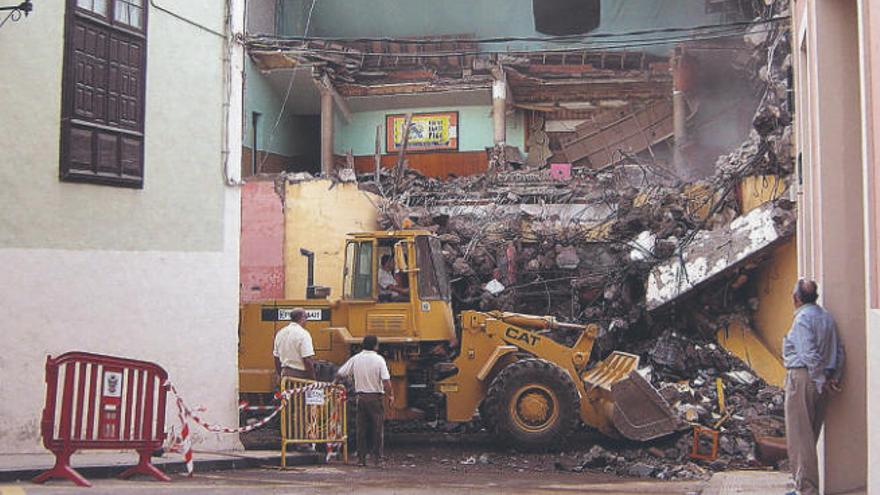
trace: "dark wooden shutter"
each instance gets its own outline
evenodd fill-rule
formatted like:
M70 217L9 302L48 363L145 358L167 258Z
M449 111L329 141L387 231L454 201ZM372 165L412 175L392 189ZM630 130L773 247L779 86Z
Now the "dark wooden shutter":
M126 26L113 25L110 21L112 15L102 19L75 8L75 0L69 0L66 17L66 42L63 81L60 176L62 180L98 183L139 188L143 186L144 126L144 100L146 49L146 35Z

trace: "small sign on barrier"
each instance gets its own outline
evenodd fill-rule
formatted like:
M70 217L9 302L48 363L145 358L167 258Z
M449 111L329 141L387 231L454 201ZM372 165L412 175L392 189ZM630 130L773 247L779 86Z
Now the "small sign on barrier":
M309 390L305 392L305 404L308 406L323 406L325 401L324 389L316 389L314 390Z

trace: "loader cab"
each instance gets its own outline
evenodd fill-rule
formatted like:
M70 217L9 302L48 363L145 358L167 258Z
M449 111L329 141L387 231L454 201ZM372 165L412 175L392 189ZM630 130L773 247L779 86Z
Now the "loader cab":
M455 335L450 300L450 288L439 240L428 231L393 231L373 233L352 234L346 244L342 299L350 311L349 330L353 336L375 334L388 343L393 338L418 338L422 340L448 340Z

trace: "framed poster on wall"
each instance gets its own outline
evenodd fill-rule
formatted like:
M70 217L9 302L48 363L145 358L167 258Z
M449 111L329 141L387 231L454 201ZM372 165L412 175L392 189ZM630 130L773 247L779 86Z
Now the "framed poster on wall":
M417 113L412 116L409 139L407 148L408 152L448 150L458 150L458 112L451 112ZM403 143L403 129L406 118L405 114L386 115L386 153L393 153L398 152Z

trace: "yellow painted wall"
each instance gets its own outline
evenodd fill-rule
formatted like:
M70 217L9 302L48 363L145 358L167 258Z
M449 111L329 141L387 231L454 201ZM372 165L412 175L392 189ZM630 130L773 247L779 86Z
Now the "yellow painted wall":
M774 175L747 176L740 182L739 198L743 215L747 213L767 202L780 198L786 190L787 186L784 179Z
M797 279L797 239L793 237L775 248L769 260L760 266L753 274L750 283L759 300L758 310L752 315L752 325L736 321L727 329L719 331L717 337L719 344L748 363L754 371L769 383L781 387L784 380L785 371L781 361L782 339L789 329L793 314L791 291ZM785 181L777 176L753 176L744 178L740 185L739 198L743 215L767 202L781 197L786 188Z
M339 298L342 294L342 273L344 265L344 241L348 233L377 230L377 208L380 200L378 196L359 190L356 183L338 183L334 186L328 179L286 184L284 218L285 226L284 253L285 279L285 297L289 299L301 299L305 297L307 274L307 260L299 251L301 247L315 252L315 284L331 287L331 298Z
M743 322L733 321L725 328L718 331L717 340L721 346L744 361L754 372L768 383L780 387L784 386L785 370L779 356L773 353L750 327Z
M761 339L776 356L781 356L782 350L782 339L789 330L793 316L793 307L791 297L793 287L797 280L797 260L796 237L792 238L774 249L773 257L769 262L759 268L753 281L759 300L759 307L753 316L755 329Z
M797 262L796 241L794 237L775 248L770 259L755 271L751 283L759 301L759 308L752 316L752 325L745 322L732 322L727 329L718 330L717 340L720 345L744 361L760 376L770 384L783 387L785 372L781 359L782 339L789 329L793 314L793 307L791 301L791 290L797 278Z

